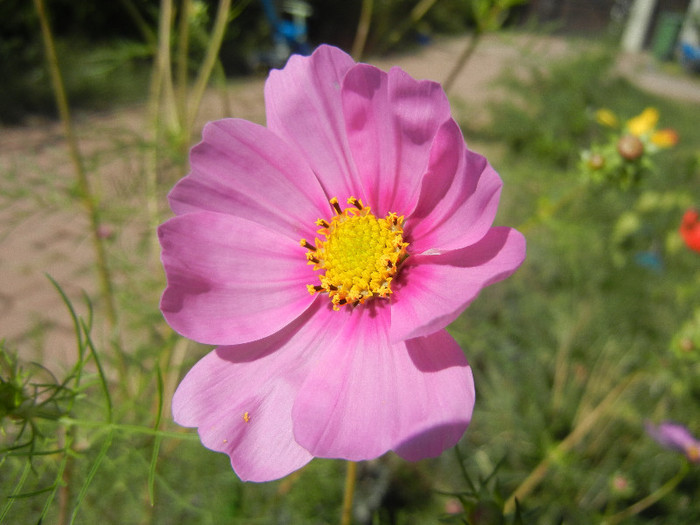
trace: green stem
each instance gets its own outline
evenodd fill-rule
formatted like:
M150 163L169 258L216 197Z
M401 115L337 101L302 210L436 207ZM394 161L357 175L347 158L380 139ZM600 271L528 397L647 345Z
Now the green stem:
M521 501L539 485L546 475L553 461L574 448L588 433L604 414L608 412L623 393L639 376L639 374L633 374L623 381L604 398L595 408L579 421L571 433L547 454L510 496L504 506L504 513L508 514L514 511L516 499Z
M34 0L35 6L39 20L53 89L58 109L63 126L71 160L74 167L80 197L87 210L90 222L90 227L97 258L97 264L101 289L105 302L107 314L112 330L116 328L117 316L112 281L108 264L104 242L100 234L100 217L96 199L91 190L73 126L66 94L58 61L54 41L43 0Z
M689 470L687 460L683 466L675 476L655 491L624 510L611 516L603 521L603 525L614 525L623 521L641 512L664 497L674 489L684 478Z
M59 420L61 424L70 427L97 428L108 431L114 431L137 434L141 434L181 440L198 441L199 439L197 435L193 433L187 433L183 432L158 430L150 427L128 424L111 423L100 421L81 420L67 417L64 417Z
M37 523L42 523L54 501L57 492L61 491L58 517L56 521L59 525L64 523L67 518L67 504L70 500L70 489L69 478L65 472L70 469L70 464L72 456L71 450L72 444L72 433L64 432L59 434L59 444L62 446L59 452L63 453L49 496L45 502L42 512Z
M437 1L438 0L421 0L411 11L408 19L398 26L398 28L391 33L387 39L385 45L378 51L381 53L386 51L399 42L405 33L422 19L424 15L428 12Z
M371 21L374 0L363 0L361 10L360 16L352 49L352 56L354 60L359 62L364 51Z
M128 13L138 28L147 43L154 48L156 47L157 39L155 33L143 17L134 3L133 0L121 0L121 2Z
M177 85L176 89L177 97L177 109L179 117L179 121L182 123L186 122L187 114L188 78L188 61L189 39L189 19L191 11L191 0L182 0L180 8L180 15L178 33L178 42L176 63L177 67ZM190 138L186 136L185 143Z
M58 109L63 126L70 157L73 164L80 198L87 212L90 224L91 235L96 255L96 263L100 289L105 306L111 342L117 356L117 367L121 379L120 384L126 385L127 367L126 357L122 349L118 327L118 321L115 295L104 240L100 233L101 218L97 198L92 192L73 126L66 93L57 57L56 48L46 10L44 0L33 0L40 24L43 41L53 89Z
M340 525L350 525L352 520L352 508L355 488L357 475L357 462L349 461L348 460L347 465L342 511Z
M460 72L462 71L474 53L481 39L483 32L477 29L470 39L465 48L458 58L443 84L444 93L449 93Z
M173 116L172 99L167 96L167 92L172 92L172 80L170 72L170 38L172 19L172 0L162 0L159 13L158 34L158 39L155 59L153 63L148 100L148 114L151 124L151 138L152 146L145 167L145 188L146 210L150 235L149 263L153 263L159 250L159 245L155 234L159 221L159 212L157 188L159 153L163 120L170 124L166 125L171 131L177 119L177 110ZM165 106L166 118L161 118L161 106Z
M25 464L24 469L19 480L15 485L14 489L11 495L8 498L7 496L5 504L0 514L0 523L2 523L9 512L15 501L17 496L20 494L26 480L31 470L32 463L28 460Z
M158 46L155 65L158 96L158 107L163 109L162 116L167 130L175 136L179 136L183 123L178 120L171 69L171 40L173 13L173 5L172 0L161 0L158 34Z
M185 124L185 136L188 141L189 136L200 106L204 93L217 59L221 44L223 40L231 6L231 0L220 0L214 25L205 56L203 61L193 88L192 101L188 118Z
M469 488L473 493L477 492L476 488L467 472L464 462L464 458L457 444L454 448L455 453L457 457L459 467L463 477L465 481L469 486Z

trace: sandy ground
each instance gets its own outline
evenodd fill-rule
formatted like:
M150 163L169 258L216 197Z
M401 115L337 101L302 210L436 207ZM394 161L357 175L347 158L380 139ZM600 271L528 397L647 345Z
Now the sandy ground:
M56 372L74 362L76 348L71 319L46 274L58 281L83 315L87 310L82 299L83 291L96 301L98 287L94 266L94 251L88 231L85 211L71 194L74 187L73 171L59 123L41 121L25 127L0 129L0 339L4 338L8 348L17 350L23 359L38 359ZM115 272L122 283L138 282L140 276L161 278L156 253L150 264L131 259L150 231L143 212L142 183L147 150L144 130L148 129L145 107L134 106L106 114L76 115L76 121L80 144L93 187L103 198L106 221L111 231L109 246ZM477 119L485 118L483 103L499 95L492 84L499 74L534 61L546 62L577 51L562 39L523 36L493 36L484 40L450 93L455 111ZM264 123L263 78L233 81L225 91L212 91L207 94L195 129L199 130L205 121L230 115ZM621 58L619 69L642 88L671 97L700 103L700 79L680 74L668 74L646 55L633 55ZM415 77L443 81L457 57L469 40L465 37L437 41L415 52L372 62L385 69L397 64ZM165 189L161 200L165 206Z

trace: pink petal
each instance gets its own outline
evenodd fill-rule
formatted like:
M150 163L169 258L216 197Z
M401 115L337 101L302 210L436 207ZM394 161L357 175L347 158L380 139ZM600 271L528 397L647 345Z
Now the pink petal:
M293 55L282 70L272 70L265 85L265 102L268 128L296 147L307 160L323 186L329 198L337 196L343 205L349 197L357 194L360 187L352 158L349 152L340 97L340 88L346 72L355 65L351 57L335 47L322 45L309 57Z
M691 447L700 447L700 441L696 440L687 428L682 425L667 421L656 426L649 422L646 423L646 431L658 442L664 446L684 452Z
M243 481L267 481L280 478L299 468L312 459L312 455L295 442L292 430L292 405L298 390L321 347L331 343L319 337L318 333L333 334L324 324L330 318L316 315L320 307L314 306L281 331L265 339L237 346L221 347L210 353L197 363L184 378L175 393L172 406L174 419L180 425L198 428L201 441L207 448L229 454L233 468Z
M191 173L177 184L169 196L171 207L178 215L198 211L207 210L236 215L274 229L298 241L302 237L313 237L316 227L314 223L328 208L328 200L310 168L299 152L264 127L240 119L227 119L206 124L203 133L203 141L192 149L190 160L192 168Z
M384 216L389 212L403 214L412 210L417 199L421 179L427 167L431 145L439 126L450 117L450 109L446 95L438 83L427 81L417 81L398 68L392 68L388 74L370 65L360 64L350 69L344 79L342 93L343 110L345 114L349 144L365 191L364 197L377 214Z
M428 251L433 254L461 248L474 244L486 234L493 222L497 209L502 183L499 176L482 156L468 150L458 125L450 119L441 126L432 145L428 170L421 183L421 190L418 205L406 221L406 231L410 234L411 253L419 254Z
M161 301L161 309L170 326L182 335L205 344L237 344L254 340L272 334L300 315L315 299L307 292L306 285L317 282L312 267L307 264L303 248L297 243L279 233L238 217L210 212L198 212L175 217L160 226L158 233L162 247L162 261L165 268L168 284Z
M462 435L470 420L474 401L474 392L471 371L461 349L447 333L442 331L426 337L391 345L388 339L389 309L380 307L374 308L357 308L351 313L352 317L339 333L339 339L331 346L327 347L300 390L293 407L294 434L297 442L315 456L353 460L372 459L392 449L412 460L439 455L445 449L454 445Z
M400 341L430 334L447 326L473 301L482 289L511 275L520 265L525 258L526 244L523 235L511 228L497 227L491 229L485 237L474 245L442 255L431 256L427 255L409 256L391 300L391 341Z

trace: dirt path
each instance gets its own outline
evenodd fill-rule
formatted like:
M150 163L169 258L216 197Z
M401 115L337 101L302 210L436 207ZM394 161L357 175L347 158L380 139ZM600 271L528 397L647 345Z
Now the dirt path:
M73 174L58 123L37 122L30 127L0 129L0 339L5 338L9 348L18 350L23 359L38 359L56 372L75 361L75 341L70 318L58 295L45 276L49 274L60 283L79 311L85 313L81 291L94 298L97 291L93 252L85 215L75 199L70 197L73 186ZM93 184L104 199L112 260L120 280L129 282L160 270L132 258L149 234L141 199L147 146L143 132L146 127L144 107L130 107L111 114L80 115L76 118L81 146ZM520 36L486 38L464 72L459 76L451 94L456 111L482 118L484 102L495 95L491 82L505 69L515 67L526 56L545 62L574 51L563 39ZM263 78L232 82L225 93L211 91L205 99L197 128L207 121L229 115L264 123ZM385 69L397 64L415 77L442 81L467 41L466 37L438 41L416 52L373 62ZM667 96L700 103L700 81L696 78L663 73L647 56L632 56L621 61L621 70L645 89ZM157 302L157 296L143 298Z

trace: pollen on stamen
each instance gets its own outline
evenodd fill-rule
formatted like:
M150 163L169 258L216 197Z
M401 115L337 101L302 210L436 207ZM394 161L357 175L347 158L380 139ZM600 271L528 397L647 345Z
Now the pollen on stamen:
M340 207L338 199L334 196L329 202L339 216L342 212L342 211Z
M315 271L321 271L319 278L320 284L306 286L310 294L320 293L328 294L334 311L347 304L352 307L360 305L373 298L388 298L392 293L391 284L400 269L401 264L406 258L408 245L403 238L403 217L391 212L384 218L378 218L357 197L351 197L346 201L351 207L341 210L338 199L334 197L329 202L336 214L330 220L318 219L315 224L321 227L313 245L305 239L300 240L301 246L307 249L306 258Z
M300 241L300 245L305 248L311 251L316 251L316 247L310 243L305 239L301 239Z
M358 199L354 197L350 197L348 200L348 204L350 204L354 206L360 210L361 211L364 207L361 201Z

